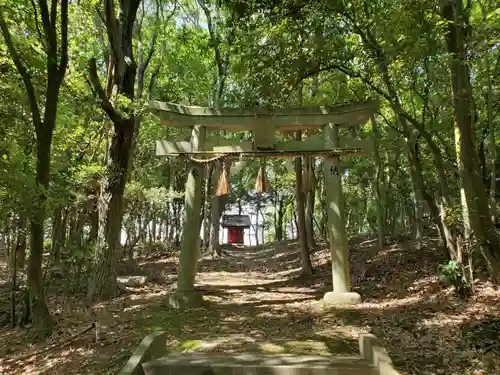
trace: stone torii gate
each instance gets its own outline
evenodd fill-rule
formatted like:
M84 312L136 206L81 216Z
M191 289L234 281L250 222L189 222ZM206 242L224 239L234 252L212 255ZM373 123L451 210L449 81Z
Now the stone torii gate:
M378 100L367 101L345 104L329 107L256 109L213 108L197 107L153 101L149 103L150 111L158 116L164 125L172 127L192 128L191 141L157 141L156 155L161 156L185 156L193 158L221 156L237 158L248 157L277 157L324 156L324 173L327 208L327 226L330 248L332 269L333 291L325 294L324 301L335 304L354 304L362 301L359 294L351 292L348 257L348 242L345 225L345 212L340 169L340 157L354 155L368 155L371 151L369 142L339 136L339 127L345 127L365 124L380 106ZM195 164L190 168L185 189L185 210L179 262L177 290L170 298L171 305L175 307L198 305L202 300L202 294L194 288L200 245L199 228L204 168ZM287 132L322 129L322 136L313 135L302 141L292 141L280 142L276 141L276 132ZM207 136L207 131L233 131L253 131L254 138L250 141L231 140Z

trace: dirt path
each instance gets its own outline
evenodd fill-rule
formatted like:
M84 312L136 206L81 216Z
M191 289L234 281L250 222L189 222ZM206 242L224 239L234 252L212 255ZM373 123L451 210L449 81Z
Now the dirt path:
M325 308L320 301L325 292L332 289L327 250L319 250L312 255L316 273L312 278L301 278L296 244L287 242L268 245L263 249L232 249L219 259L203 258L199 265L197 288L204 290L206 305L202 308L185 311L172 310L167 304L168 294L175 288L177 259L167 257L158 257L143 263L135 270L126 269L123 274L152 273L156 275L155 280L140 288L129 288L124 295L106 304L86 309L82 303L84 295L69 297L67 293L52 291L50 299L51 309L58 317L58 329L50 341L59 342L93 321L99 322L99 339L96 343L95 331L85 334L68 346L20 361L12 360L14 356L37 352L43 345L30 346L25 330L0 330L0 336L6 345L0 346L0 374L115 374L144 336L159 329L167 332L171 350L222 351L335 355L357 352L357 334L362 331L372 331L383 341L401 374L450 375L479 374L478 369L487 369L489 374L500 374L498 338L500 323L500 291L485 281L478 281L478 294L467 302L454 297L451 290L440 285L436 276L436 266L440 261L435 242L400 242L378 250L370 240L359 240L351 244L352 287L362 295L364 303L352 308Z
M50 298L52 308L58 310L58 330L50 342L57 342L94 320L98 321L100 341L96 343L94 331L88 333L72 343L69 347L18 361L0 359L0 373L47 374L75 373L76 369L82 374L102 374L115 372L124 362L144 335L155 330L167 331L171 350L221 351L339 355L357 352L357 335L359 330L354 326L340 326L334 314L325 314L318 301L325 292L318 287L317 278L307 280L300 277L296 245L292 243L282 243L263 249L241 249L227 250L222 258L205 258L200 261L196 287L205 291L206 304L203 308L181 311L170 309L167 304L168 294L175 288L177 259L163 258L141 264L140 269L146 273L161 273L160 280L140 288L127 288L127 294L104 305L96 306L91 310L84 308L77 297L54 296ZM0 358L7 358L40 350L40 345L28 346L29 338L19 336L25 331L17 330L0 331L9 346L0 350Z

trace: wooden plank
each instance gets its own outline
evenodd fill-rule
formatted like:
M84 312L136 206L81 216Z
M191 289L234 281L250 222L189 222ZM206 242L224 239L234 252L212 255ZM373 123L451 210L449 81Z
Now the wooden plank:
M153 101L149 102L150 111L159 116L162 124L175 127L190 127L196 125L204 125L208 130L249 131L274 125L278 131L290 131L314 129L318 129L329 123L347 126L358 125L367 122L372 114L379 108L379 100L369 100L367 101L345 104L329 107L297 108L278 108L268 109L264 108L250 109L224 108L219 109L203 107L197 107Z
M156 152L156 156L173 156L192 153L202 153L211 154L224 153L253 152L259 150L254 150L252 141L228 140L224 140L208 139L202 150L196 150L191 147L191 143L187 141L157 141ZM330 149L325 146L324 139L318 135L313 135L303 141L296 141L294 140L276 143L275 151L279 152L294 151L325 151ZM339 149L360 149L357 155L368 155L372 153L372 143L367 140L359 140L346 136L339 139Z

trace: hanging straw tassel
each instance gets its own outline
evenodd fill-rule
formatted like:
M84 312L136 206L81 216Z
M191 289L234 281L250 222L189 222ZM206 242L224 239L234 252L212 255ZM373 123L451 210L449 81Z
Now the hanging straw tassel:
M222 162L222 167L220 176L218 182L216 193L217 196L229 195L230 194L229 185L229 181L227 169L225 161Z
M255 189L258 194L261 194L266 192L269 190L269 186L267 178L265 171L264 166L261 164L260 168L259 168L255 185Z

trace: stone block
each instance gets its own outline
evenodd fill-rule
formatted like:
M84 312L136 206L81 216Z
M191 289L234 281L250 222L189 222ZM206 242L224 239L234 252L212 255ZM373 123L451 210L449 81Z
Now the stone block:
M360 334L359 339L360 355L368 362L372 364L378 371L380 375L399 375L399 373L394 366L392 361L386 349L381 344L377 337L371 334Z
M117 278L117 282L125 286L132 287L140 287L146 284L148 280L147 276L120 276L118 277Z
M144 362L159 358L167 354L166 345L166 332L160 331L149 335L144 338L134 352L120 372L119 375L145 375L142 365Z
M345 292L341 293L335 292L327 292L324 296L323 301L330 305L353 305L361 303L361 297L358 293L352 292Z
M168 356L144 363L143 367L146 375L263 375L346 375L380 375L375 367L359 356L340 357L286 355L286 354L269 355L249 353L211 353L189 352L187 353L170 353Z
M203 293L200 291L176 291L169 296L169 305L173 308L178 309L195 308L203 306Z

